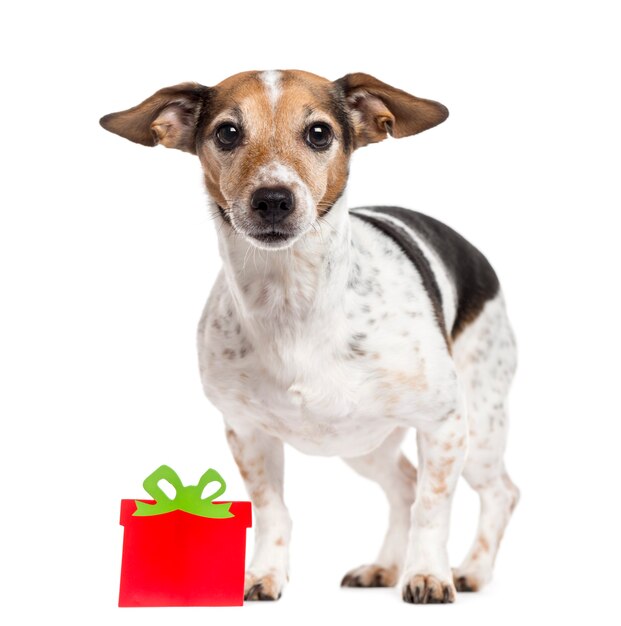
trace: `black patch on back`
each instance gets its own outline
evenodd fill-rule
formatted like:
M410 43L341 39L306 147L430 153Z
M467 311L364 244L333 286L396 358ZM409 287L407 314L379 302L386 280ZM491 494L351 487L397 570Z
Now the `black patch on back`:
M448 345L449 343L443 315L441 292L429 262L416 242L403 228L387 221L364 214L356 213L354 208L352 214L375 227L395 241L395 242L414 265L422 279L423 286L429 297L440 329Z
M499 281L492 267L484 255L464 238L448 226L433 218L415 211L398 207L365 207L363 209L391 216L403 222L423 238L440 258L452 279L457 295L457 311L455 321L450 333L453 339L461 332L466 325L476 318L487 301L496 296L499 290ZM356 214L359 218L364 216Z

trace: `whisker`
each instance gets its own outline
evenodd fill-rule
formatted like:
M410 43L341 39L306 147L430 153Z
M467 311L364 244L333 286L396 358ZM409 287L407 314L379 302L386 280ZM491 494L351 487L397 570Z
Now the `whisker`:
M248 246L245 253L244 258L242 269L242 274L245 274L245 269L247 258L249 254L250 250L250 246Z

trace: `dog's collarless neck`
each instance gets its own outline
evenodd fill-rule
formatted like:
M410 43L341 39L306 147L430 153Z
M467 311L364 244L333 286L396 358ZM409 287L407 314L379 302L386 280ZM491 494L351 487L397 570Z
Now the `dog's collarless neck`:
M226 279L242 318L251 318L258 322L262 319L267 323L270 319L279 318L283 327L301 323L314 311L313 317L333 314L341 295L345 293L349 273L351 236L349 217L344 195L333 206L328 214L324 214L308 232L286 249L269 251L258 248L241 236L232 236L228 229L218 229L219 244ZM225 222L233 229L230 218L222 207L216 205Z

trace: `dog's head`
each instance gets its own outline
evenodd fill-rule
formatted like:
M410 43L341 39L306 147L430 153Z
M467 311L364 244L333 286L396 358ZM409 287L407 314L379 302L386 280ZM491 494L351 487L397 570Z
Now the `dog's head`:
M336 202L345 188L350 155L354 149L385 139L389 135L403 137L424 131L444 121L448 115L447 108L436 102L418 98L362 73L350 74L334 82L303 71L241 72L212 87L188 83L162 89L132 109L103 116L100 122L105 129L148 147L159 144L197 154L201 162L208 192L234 229L258 247L274 249L287 247L309 230Z

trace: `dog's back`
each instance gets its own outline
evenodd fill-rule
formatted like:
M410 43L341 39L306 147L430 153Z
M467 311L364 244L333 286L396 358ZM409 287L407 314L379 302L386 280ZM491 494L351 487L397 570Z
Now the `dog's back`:
M439 258L449 275L456 294L456 310L454 319L450 328L446 328L446 333L453 341L466 326L478 316L486 302L492 299L498 294L500 286L495 271L484 255L473 245L453 229L436 219L415 211L395 206L376 206L351 209L350 213L370 223L397 242L415 265L422 278L438 315L441 316L442 306L442 295L429 261L417 242L413 234L423 239Z

